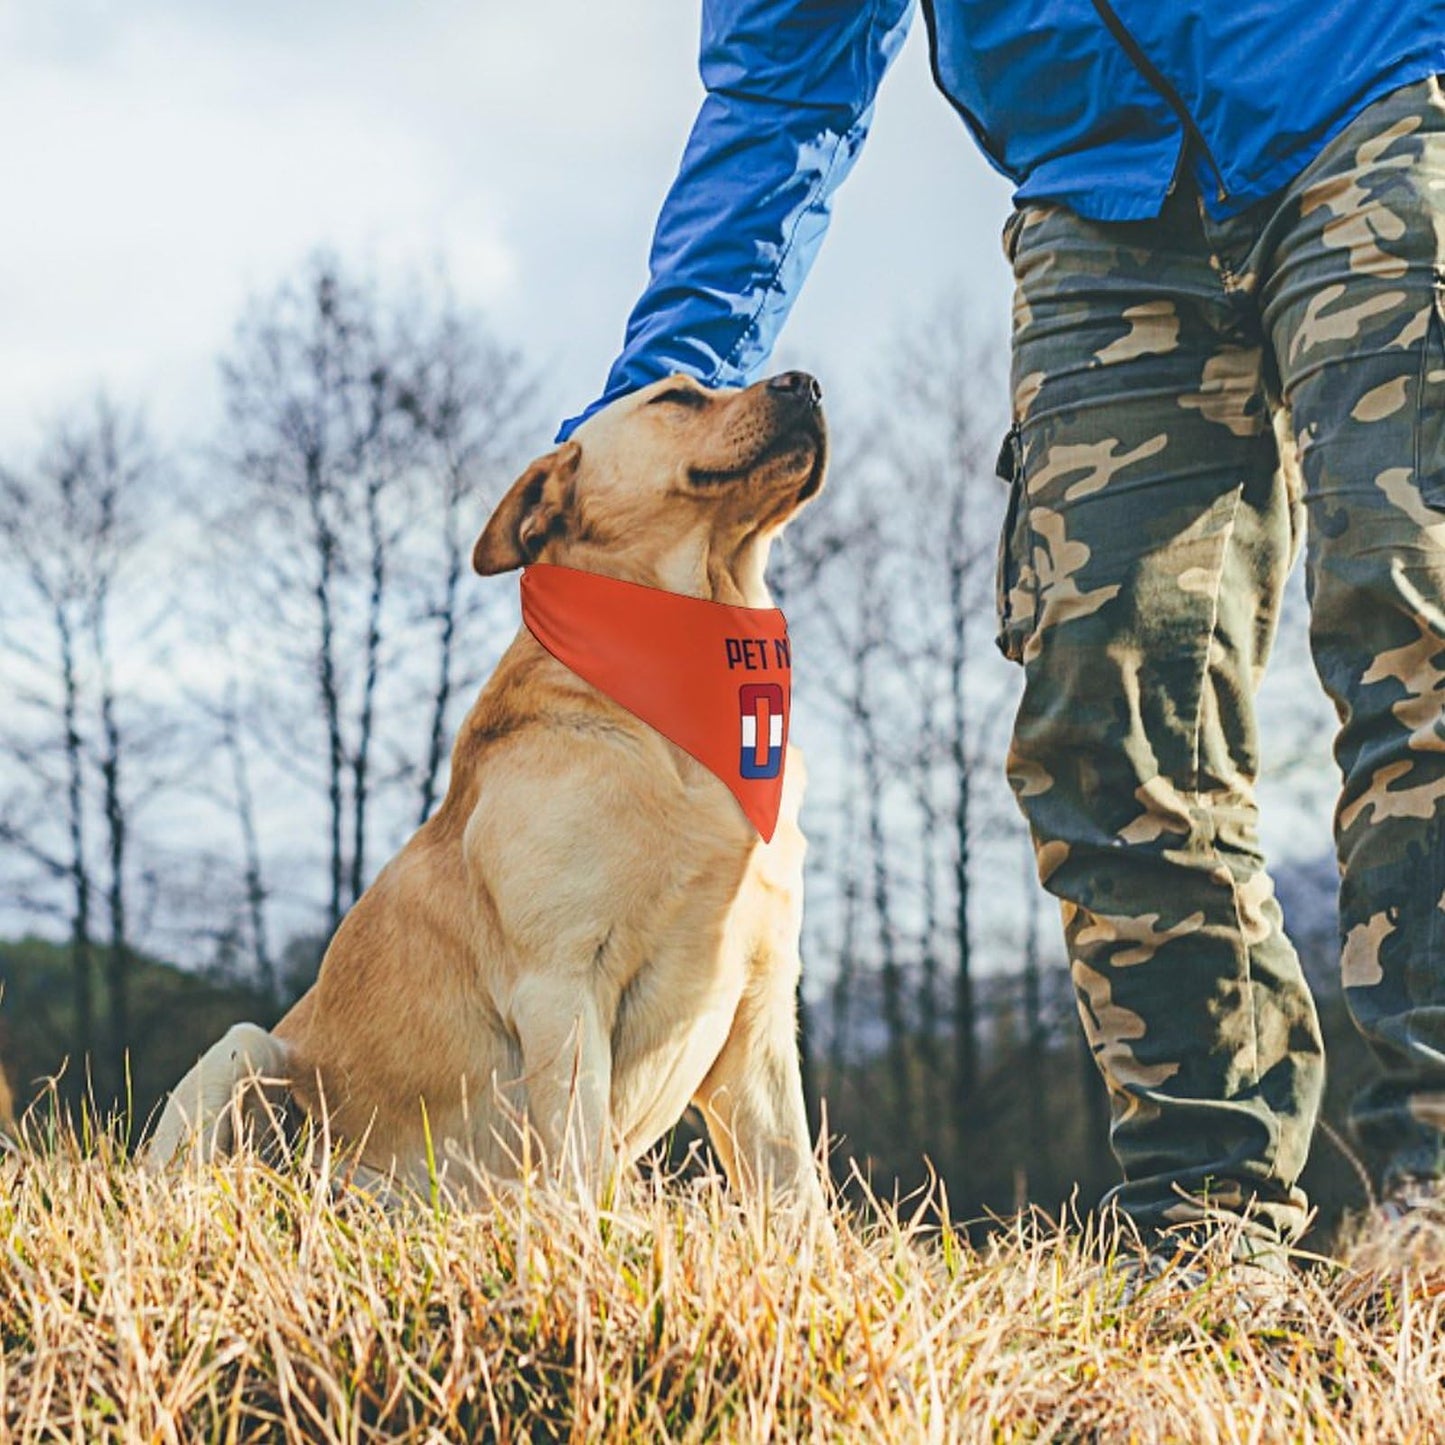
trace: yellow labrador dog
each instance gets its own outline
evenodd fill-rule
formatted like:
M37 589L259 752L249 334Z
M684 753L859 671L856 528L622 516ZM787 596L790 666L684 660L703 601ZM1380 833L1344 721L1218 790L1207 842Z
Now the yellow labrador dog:
M516 1175L523 1152L594 1194L697 1104L734 1187L786 1190L811 1211L821 1200L804 1110L795 1019L804 842L797 820L805 770L790 748L778 829L765 845L723 783L687 754L559 663L522 628L465 720L454 748L449 791L441 807L379 875L336 931L315 984L272 1032L239 1024L203 1057L170 1097L147 1157L164 1164L197 1133L208 1152L233 1146L238 1087L259 1074L342 1137L361 1142L365 1166L413 1188L427 1184L428 1133L438 1160L463 1156L498 1177ZM677 376L619 400L587 421L567 444L533 464L504 497L474 547L474 565L485 576L544 561L738 606L771 607L764 574L771 541L822 484L827 443L816 381L795 371L738 391L711 391Z

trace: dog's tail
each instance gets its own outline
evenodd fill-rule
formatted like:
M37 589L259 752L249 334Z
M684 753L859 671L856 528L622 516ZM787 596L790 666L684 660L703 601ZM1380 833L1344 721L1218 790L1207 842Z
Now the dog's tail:
M235 1025L199 1059L170 1095L155 1131L142 1152L142 1164L151 1169L162 1169L195 1146L207 1160L233 1153L248 1136L274 1139L281 1135L289 1097L290 1058L285 1043L257 1025L244 1023Z

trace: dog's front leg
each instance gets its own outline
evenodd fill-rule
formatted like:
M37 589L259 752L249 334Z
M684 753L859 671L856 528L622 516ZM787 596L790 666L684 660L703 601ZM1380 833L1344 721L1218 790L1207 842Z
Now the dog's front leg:
M513 995L511 1013L523 1054L529 1130L541 1149L545 1167L556 1180L596 1200L611 1183L618 1162L610 1115L612 1061L610 1035L595 998L584 981L573 988L561 986L554 977L524 980Z
M724 1048L693 1099L706 1120L710 1137L733 1186L746 1196L780 1194L816 1219L824 1215L824 1201L810 1142L802 1084L793 987L797 969L780 968L757 980L745 991Z

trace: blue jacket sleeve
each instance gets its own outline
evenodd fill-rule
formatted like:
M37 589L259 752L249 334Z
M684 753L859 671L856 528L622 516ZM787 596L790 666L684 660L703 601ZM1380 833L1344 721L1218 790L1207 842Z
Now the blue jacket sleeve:
M878 87L906 33L914 0L704 0L700 70L707 93L656 227L650 258L650 282L628 321L624 347L597 402L563 424L557 440L612 399L677 371L712 385L747 384L763 368L826 232L833 193L852 167L866 136Z

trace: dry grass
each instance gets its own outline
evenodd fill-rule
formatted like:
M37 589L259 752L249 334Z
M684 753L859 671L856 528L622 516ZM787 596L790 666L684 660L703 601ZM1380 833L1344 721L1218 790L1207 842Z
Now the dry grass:
M1188 1296L1157 1289L1121 1308L1119 1275L1098 1271L1098 1240L1025 1219L975 1250L929 1211L838 1215L838 1242L797 1248L777 1221L740 1212L714 1178L634 1185L616 1207L591 1215L535 1191L517 1190L484 1209L384 1209L370 1199L335 1194L325 1171L242 1160L159 1179L140 1174L104 1139L82 1146L65 1139L0 1161L0 1439L20 1441L533 1441L1374 1440L1396 1442L1445 1438L1445 1240L1438 1238L1411 1263L1382 1256L1380 1239L1358 1246L1350 1263L1306 1268L1271 1308L1226 1280Z

